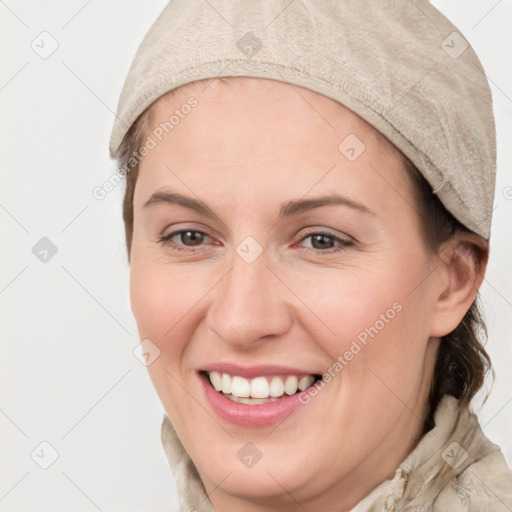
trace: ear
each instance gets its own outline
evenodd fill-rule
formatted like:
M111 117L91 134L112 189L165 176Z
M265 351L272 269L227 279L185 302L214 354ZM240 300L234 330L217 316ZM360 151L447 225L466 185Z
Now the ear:
M447 335L457 327L475 299L479 288L483 281L488 260L489 252L489 243L477 234L466 232L456 232L453 238L443 244L439 252L439 266L440 278L437 282L434 291L436 299L431 320L431 337L439 337Z

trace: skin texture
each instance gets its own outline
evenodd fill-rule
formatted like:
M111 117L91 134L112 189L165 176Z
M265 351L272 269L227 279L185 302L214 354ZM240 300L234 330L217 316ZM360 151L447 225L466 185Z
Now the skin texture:
M216 511L349 510L384 479L393 477L395 469L421 438L438 339L455 328L471 305L484 274L472 248L485 246L479 238L466 233L447 243L438 254L428 250L423 242L413 194L397 150L352 112L331 99L302 88L275 81L243 79L229 85L216 82L190 84L153 104L147 135L193 95L199 104L141 161L134 199L134 229L131 253L131 303L141 339L150 338L162 354L148 369L156 390L184 446L194 462ZM323 374L365 329L373 325L395 304L401 308L308 405L301 407L276 427L246 428L228 424L217 417L206 401L197 371L207 363L230 361L244 365L275 364L304 368L309 373ZM279 209L292 200L338 194L365 205L369 213L334 203L280 219ZM180 205L162 204L143 206L155 191L165 191L203 200L216 214L211 218ZM179 235L165 245L157 239L180 229L201 231L208 235L200 245L188 246ZM337 147L351 133L364 143L365 151L352 162ZM236 253L237 246L250 235L264 251L250 264ZM255 444L263 456L251 469L244 466L235 454L248 442ZM352 242L348 246L333 241L333 248L315 248L311 234L321 232Z

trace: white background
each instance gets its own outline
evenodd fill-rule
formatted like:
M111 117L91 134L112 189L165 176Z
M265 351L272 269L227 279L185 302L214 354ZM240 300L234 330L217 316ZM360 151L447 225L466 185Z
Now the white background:
M2 49L0 76L2 186L0 190L0 218L2 230L0 289L2 337L0 418L2 469L0 484L0 511L95 511L176 510L177 502L173 481L160 441L160 426L164 412L143 365L132 355L139 338L129 307L128 276L121 211L122 191L121 185L101 202L92 196L92 189L106 180L115 169L108 156L108 141L121 86L139 42L166 2L162 0L79 0L35 2L8 0L0 1L0 34ZM508 0L438 0L434 3L453 21L479 54L490 80L495 103L499 157L490 264L482 294L490 335L488 346L498 376L490 397L478 414L487 435L502 447L510 465L512 461L512 339L511 243L512 193L512 144L512 2ZM53 55L43 60L31 47L31 42L46 30L60 45ZM43 237L48 237L59 250L46 264L35 257L31 248ZM30 457L35 448L41 463L51 455L51 449L39 443L46 441L58 452L58 459L45 471Z

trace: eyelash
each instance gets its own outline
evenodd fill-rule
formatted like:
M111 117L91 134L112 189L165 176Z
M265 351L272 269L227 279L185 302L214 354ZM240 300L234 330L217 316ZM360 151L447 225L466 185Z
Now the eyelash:
M352 240L343 239L325 231L312 231L302 237L299 241L299 243L303 242L307 239L316 235L326 236L333 239L336 244L335 247L325 250L317 249L310 247L306 247L306 249L323 254L329 254L339 252L346 249L354 244ZM180 230L174 231L168 235L159 237L157 242L170 247L174 250L181 251L194 251L196 246L187 246L172 241L172 238L187 232L198 233L210 238L208 234L200 230L188 229L184 229ZM191 247L189 248L183 248L185 247ZM199 244L199 246L204 244Z

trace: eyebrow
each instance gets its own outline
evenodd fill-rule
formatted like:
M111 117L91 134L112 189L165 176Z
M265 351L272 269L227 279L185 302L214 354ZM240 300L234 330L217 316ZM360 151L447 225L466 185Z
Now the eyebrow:
M217 216L210 207L200 200L174 193L170 193L159 191L152 194L150 198L144 203L143 208L147 208L159 204L175 204L189 209L209 218L217 218Z
M375 213L366 206L358 202L343 196L337 195L330 195L308 199L302 199L291 201L281 207L280 212L280 217L286 217L296 215L320 207L330 205L340 205L348 207L367 214L375 215Z
M333 205L340 205L348 207L367 214L375 215L376 214L363 204L343 196L337 195L329 195L308 199L301 199L290 201L281 206L279 214L281 218L293 216L324 206ZM147 208L159 204L174 204L182 206L206 217L211 218L218 218L214 211L201 200L175 193L171 193L160 191L154 192L142 207Z

